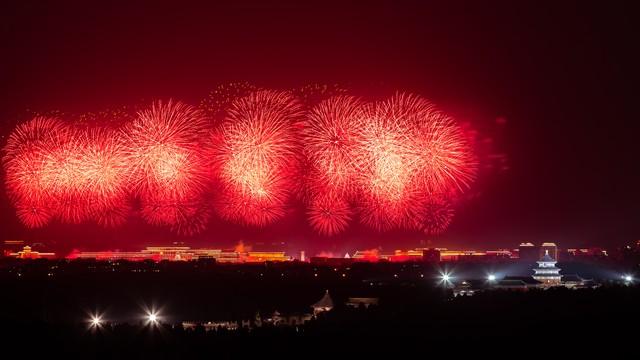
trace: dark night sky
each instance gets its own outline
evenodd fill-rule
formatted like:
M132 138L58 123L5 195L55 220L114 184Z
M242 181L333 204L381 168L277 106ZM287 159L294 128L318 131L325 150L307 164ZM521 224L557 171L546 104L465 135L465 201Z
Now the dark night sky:
M0 134L4 140L16 122L27 119L27 109L39 111L58 110L76 114L149 99L173 97L195 104L217 85L231 81L248 81L261 86L279 88L294 87L316 82L348 86L365 95L404 89L422 93L462 120L470 122L494 141L495 151L508 154L508 171L484 173L473 190L478 196L462 205L447 234L434 240L435 245L474 247L516 246L520 241L556 241L562 246L603 245L610 246L640 239L640 204L638 152L638 9L622 4L544 1L478 2L431 5L427 1L297 2L272 6L230 1L204 6L131 2L59 2L50 5L13 0L0 5L2 55L0 59ZM356 226L337 238L325 239L313 235L297 214L265 230L249 230L213 221L210 231L186 241L193 245L231 244L240 239L282 239L298 247L337 251L382 245L385 250L418 245L425 235L402 232L378 235ZM166 242L177 237L165 231L133 222L118 230L98 230L94 227L53 225L33 232L22 228L3 192L0 207L0 239L19 238L49 241L59 247L116 248ZM504 126L495 126L498 116L508 119Z

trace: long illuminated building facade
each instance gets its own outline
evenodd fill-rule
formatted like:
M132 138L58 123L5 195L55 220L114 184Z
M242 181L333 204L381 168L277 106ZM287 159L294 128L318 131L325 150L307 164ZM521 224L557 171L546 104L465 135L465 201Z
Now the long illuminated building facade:
M359 262L376 262L380 261L393 262L490 262L515 261L535 263L542 257L537 255L541 249L556 261L560 252L554 243L545 243L541 246L536 246L530 243L523 243L516 249L478 250L459 250L444 248L417 248L409 250L396 250L392 252L383 252L378 249L360 250L340 256L331 255L306 258L303 250L296 259L303 262L309 261L322 264L335 264ZM270 251L252 251L251 247L237 246L232 249L197 248L175 244L171 246L150 246L138 251L83 251L75 250L63 258L70 259L93 259L101 261L114 261L118 260L137 261L187 261L207 259L212 259L219 263L256 263L293 261L294 257L281 250L279 246L271 246ZM22 259L55 258L56 254L47 252L37 251L25 245L23 241L13 240L3 242L2 256ZM607 258L607 251L597 248L591 249L568 249L562 254L570 259L590 257L594 259Z
M290 261L294 258L283 251L253 251L210 249L206 248L196 249L185 246L151 246L139 251L75 251L68 255L66 259L92 259L104 261L113 261L117 260L138 261L149 260L156 261L187 261L205 259L212 259L220 263L253 263ZM463 261L490 261L515 258L513 252L509 250L488 250L484 251L470 250L449 250L445 248L417 248L412 250L396 250L392 253L381 253L376 250L361 250L338 260L347 260L353 262L367 262L388 261L393 262L422 261L426 260L436 262ZM321 261L325 257L314 257L315 261Z
M250 251L242 252L234 250L210 249L194 249L184 246L153 246L137 252L117 251L98 251L94 252L80 251L74 251L65 258L70 259L92 259L104 261L113 261L117 260L138 261L150 260L155 261L186 261L206 259L212 259L220 263L257 263L269 261L275 262L288 261L292 260L291 256L286 255L284 251Z
M389 254L380 253L376 250L357 251L352 257L355 261L389 261L393 262L414 261L418 261L427 260L435 262L463 261L467 260L472 261L487 261L517 258L517 254L509 250L450 250L446 248L417 248L409 251L398 250Z

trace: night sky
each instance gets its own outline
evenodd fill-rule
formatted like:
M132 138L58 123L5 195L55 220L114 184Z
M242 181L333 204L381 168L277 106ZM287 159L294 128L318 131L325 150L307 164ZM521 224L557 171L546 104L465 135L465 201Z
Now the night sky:
M638 38L638 9L621 4L541 1L481 2L432 5L425 1L281 2L277 5L228 1L202 6L132 2L44 2L16 1L0 4L0 87L0 134L3 144L16 123L28 119L31 113L57 110L71 114L172 97L195 105L219 84L242 80L264 87L283 89L314 83L342 85L361 95L391 94L396 90L414 91L429 98L463 122L470 122L491 144L492 152L507 155L505 167L482 171L472 190L473 197L459 206L452 226L440 238L412 232L375 233L356 224L343 234L328 239L313 234L299 210L275 225L257 231L213 220L209 231L186 239L136 221L114 230L104 230L88 225L77 226L54 224L38 230L27 230L18 221L4 191L0 200L0 239L43 241L57 249L83 248L92 249L134 248L179 240L195 246L231 245L242 238L246 242L282 240L292 249L342 251L382 246L383 250L428 245L474 248L512 247L523 241L555 241L561 246L615 246L640 239L640 173L638 169Z

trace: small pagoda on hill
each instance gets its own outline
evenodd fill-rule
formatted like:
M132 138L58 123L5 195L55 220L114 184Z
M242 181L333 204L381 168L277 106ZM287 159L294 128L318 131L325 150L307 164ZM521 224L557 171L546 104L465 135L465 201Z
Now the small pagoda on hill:
M314 314L315 315L322 312L329 311L333 309L333 301L330 295L328 290L327 289L323 297L317 302L311 306L313 308Z

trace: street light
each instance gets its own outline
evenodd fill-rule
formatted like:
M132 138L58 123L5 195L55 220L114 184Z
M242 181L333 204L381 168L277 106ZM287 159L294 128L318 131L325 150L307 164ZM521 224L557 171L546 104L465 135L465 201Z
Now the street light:
M496 276L493 274L489 274L487 278L488 280L488 281L492 282L496 280Z
M89 324L89 327L94 329L102 326L102 317L98 314L92 314L88 320Z
M146 317L147 319L147 324L152 326L156 326L159 323L160 319L160 318L157 312L152 310L148 312Z
M438 282L446 287L452 285L453 276L450 272L444 271L440 273L440 282Z

